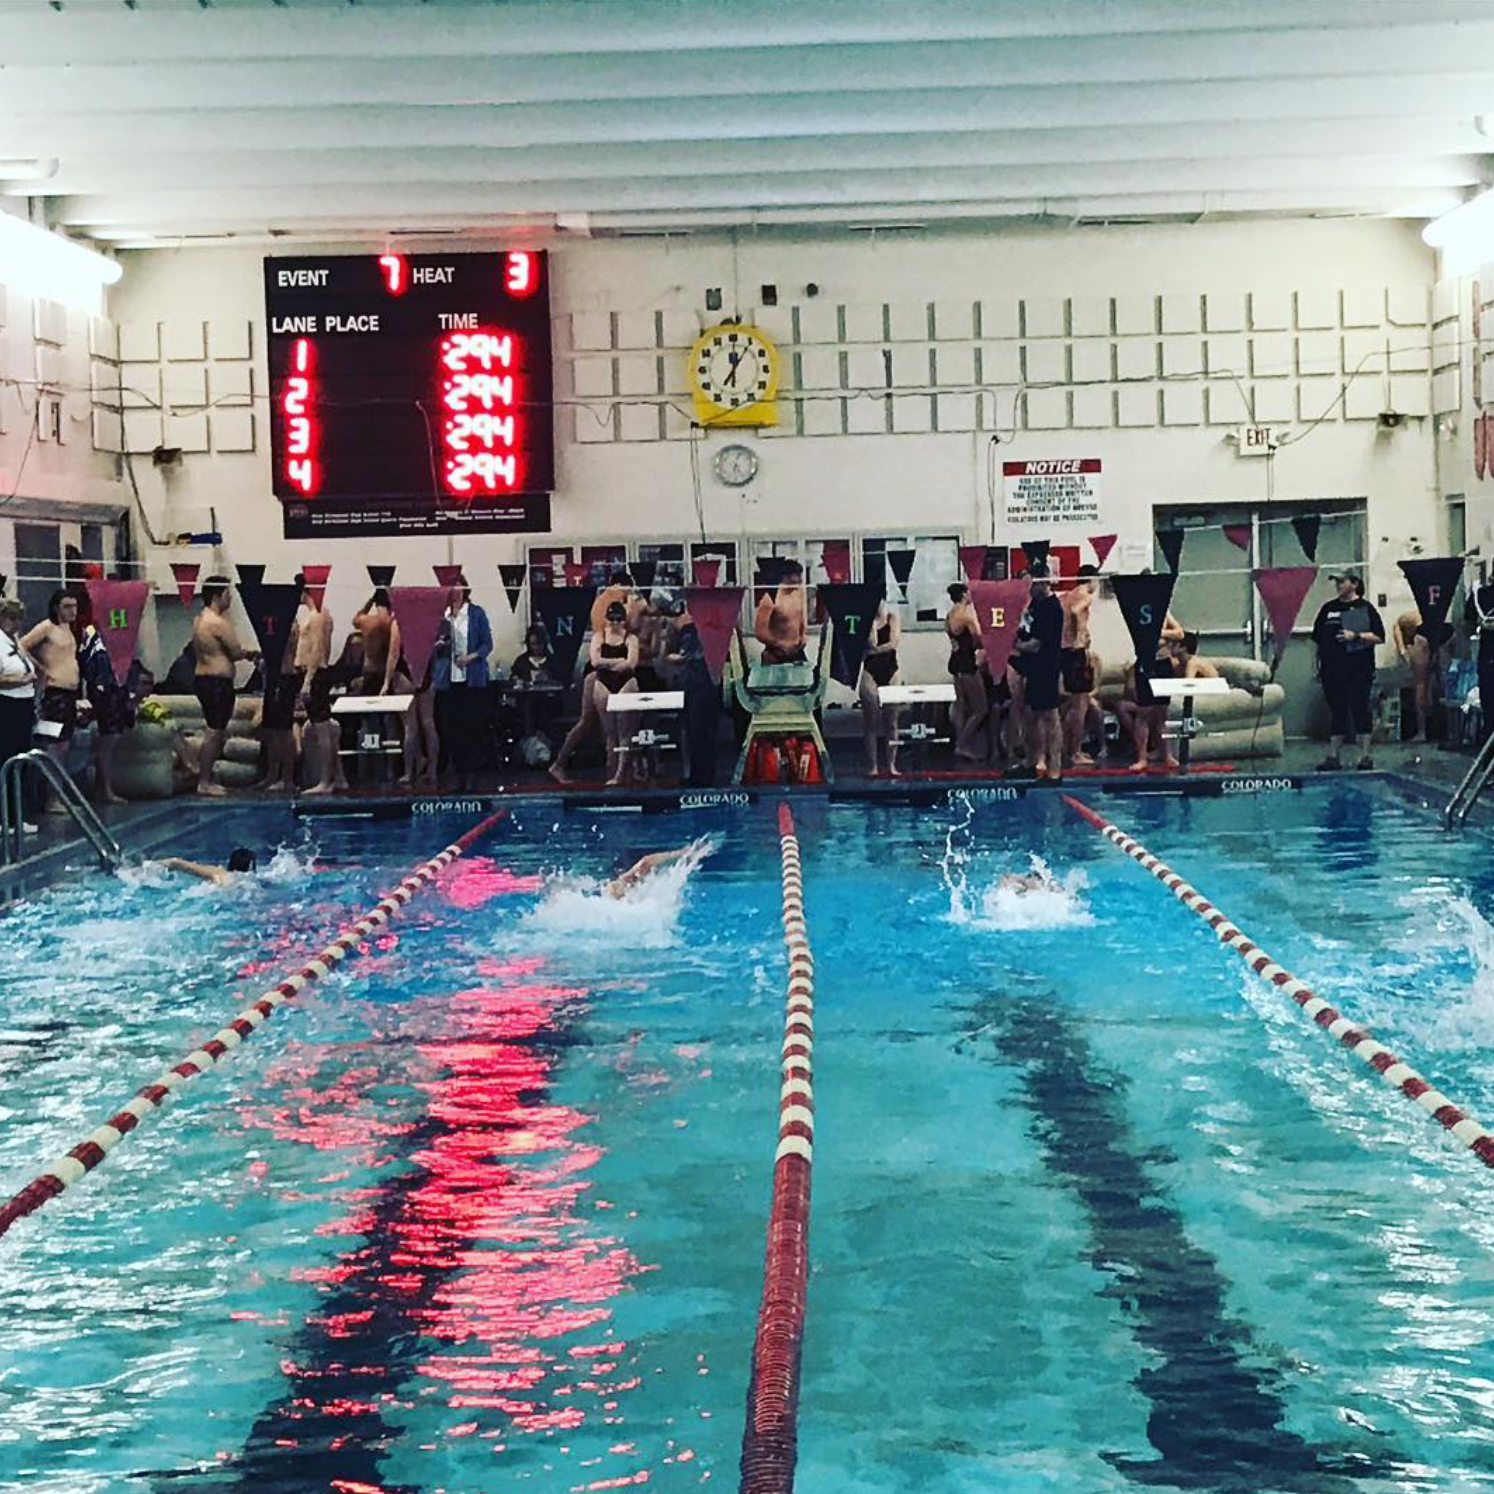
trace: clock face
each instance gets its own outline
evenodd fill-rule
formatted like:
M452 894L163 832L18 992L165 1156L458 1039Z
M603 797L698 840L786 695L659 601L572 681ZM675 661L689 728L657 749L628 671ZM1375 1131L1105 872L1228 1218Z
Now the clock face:
M729 445L720 449L715 457L714 466L718 480L728 486L738 487L746 485L756 474L758 467L757 456L750 448L742 445Z
M751 328L723 326L715 329L697 345L693 373L696 389L703 398L723 411L735 410L765 401L772 396L772 356L768 343Z

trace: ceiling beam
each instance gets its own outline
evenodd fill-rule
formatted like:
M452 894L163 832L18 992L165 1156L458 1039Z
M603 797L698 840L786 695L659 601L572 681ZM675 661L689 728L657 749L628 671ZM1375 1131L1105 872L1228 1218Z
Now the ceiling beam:
M305 57L372 59L390 56L468 56L496 52L513 62L549 57L604 57L705 50L734 54L759 48L766 36L779 48L801 51L850 45L901 48L933 41L1079 44L1135 37L1165 40L1190 32L1224 51L1240 33L1288 36L1323 29L1367 35L1404 25L1432 30L1494 21L1494 0L1316 0L1309 6L1298 0L1124 0L1002 0L815 0L760 0L749 7L736 0L630 0L625 10L611 0L569 0L547 4L359 6L274 9L217 5L199 12L66 2L56 13L31 0L0 5L8 63L41 66L61 60L108 65L142 57L188 63L208 58Z

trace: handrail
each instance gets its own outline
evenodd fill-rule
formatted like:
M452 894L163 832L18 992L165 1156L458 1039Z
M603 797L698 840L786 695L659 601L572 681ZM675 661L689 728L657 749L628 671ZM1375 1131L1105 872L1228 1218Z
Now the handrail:
M1442 812L1442 823L1446 830L1461 828L1494 772L1494 733L1491 733L1485 740L1473 762Z
M22 855L24 818L23 794L24 772L29 767L35 769L49 786L92 846L105 870L115 870L122 860L122 849L71 779L48 753L40 749L32 749L13 757L0 766L0 865L19 861Z

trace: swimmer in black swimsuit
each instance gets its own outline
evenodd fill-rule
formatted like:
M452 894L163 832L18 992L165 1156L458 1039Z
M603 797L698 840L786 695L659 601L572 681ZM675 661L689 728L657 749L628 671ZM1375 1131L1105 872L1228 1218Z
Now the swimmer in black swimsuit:
M897 650L901 634L900 619L884 598L872 623L866 652L863 661L859 693L869 777L881 777L881 764L885 760L887 777L896 777L898 708L882 706L878 692L879 687L897 682L899 666Z
M953 583L947 590L952 606L944 619L951 650L948 667L956 697L951 710L951 723L955 736L954 756L971 762L984 763L990 751L986 730L991 707L979 666L980 631L978 618L965 583Z
M593 634L590 646L590 659L593 671L586 684L594 693L594 703L602 724L612 770L607 786L620 786L627 766L627 729L624 715L609 710L609 697L615 693L636 692L639 688L635 677L639 659L638 639L626 626L627 608L621 601L614 601L607 607L604 628Z

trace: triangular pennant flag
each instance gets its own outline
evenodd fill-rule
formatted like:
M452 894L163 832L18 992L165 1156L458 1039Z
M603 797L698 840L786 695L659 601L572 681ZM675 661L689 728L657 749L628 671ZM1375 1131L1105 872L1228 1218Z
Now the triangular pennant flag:
M1321 517L1316 515L1293 517L1291 523L1300 546L1309 561L1316 562L1318 543L1321 525Z
M908 548L888 549L885 553L887 564L897 582L902 599L907 600L907 588L916 556L915 550Z
M498 567L506 595L513 610L517 610L527 574L527 567L523 562L517 563L500 563Z
M440 586L403 586L390 589L390 608L398 623L401 649L410 677L417 687L423 683L440 625L447 608L447 588Z
M745 589L740 587L693 586L685 589L684 593L689 615L695 622L706 662L713 679L719 681L730 650L731 638L741 619L742 601Z
M848 540L823 541L821 553L821 563L828 580L833 584L842 584L850 581L851 546Z
M833 623L831 673L833 678L852 689L857 685L872 625L882 601L884 588L880 583L821 584L815 593L823 603Z
M988 669L992 679L998 682L1003 678L1017 633L1030 598L1030 583L1021 579L995 581L977 581L971 583L970 598L975 607Z
M968 583L985 578L985 569L987 554L987 546L983 545L959 546L958 553L962 571Z
M1446 642L1451 630L1444 625L1447 613L1463 573L1464 563L1459 557L1402 560L1398 563L1412 589L1421 619L1421 630L1434 648L1439 648Z
M532 608L547 632L560 680L568 680L572 677L583 637L588 628L590 611L597 589L589 586L570 586L563 588L550 587L533 590L531 597Z
M241 588L257 586L263 582L263 578L267 567L261 564L239 564L236 568Z
M1031 568L1038 565L1047 565L1051 541L1045 538L1024 541L1021 546L1026 568Z
M1179 529L1167 529L1155 531L1156 542L1164 557L1173 576L1178 575L1186 531Z
M1252 530L1249 524L1243 525L1223 525L1222 530L1225 538L1232 544L1244 551L1248 552L1251 546Z
M782 583L786 569L790 562L789 557L769 556L758 557L753 580L754 594L754 604L759 604L764 596L774 593Z
M1096 563L1102 568L1117 541L1118 536L1114 534L1091 536L1089 540L1097 559Z
M718 584L722 563L720 557L697 557L692 560L692 580L696 587L714 587Z
M331 568L331 564L314 564L301 566L301 573L305 583L305 589L314 607L319 611L323 606L327 583Z
M146 581L89 579L85 582L92 605L95 626L104 642L116 682L122 684L135 657L137 640L150 587Z
M272 676L280 672L302 598L302 589L292 583L266 584L257 579L251 580L244 575L245 567L240 567L240 597L265 660L266 674ZM248 568L262 571L262 567Z
M382 565L368 564L367 569L371 583L376 589L391 587L396 569L396 565Z
M179 597L183 605L190 606L195 599L197 578L201 568L198 563L175 562L171 564L171 569Z
M631 567L631 572L636 586L642 591L646 592L652 589L657 573L658 564L657 560L637 560Z
M568 561L564 562L564 586L573 589L585 587L594 591L595 587L590 585L592 566L587 562Z
M1139 667L1144 671L1149 668L1155 657L1176 581L1175 575L1142 574L1111 577L1115 595L1135 648Z
M1267 611L1274 643L1273 674L1290 642L1292 630L1303 603L1317 576L1317 566L1278 567L1256 570L1255 583Z
M460 564L433 564L433 570L436 577L437 584L442 587L449 588L458 584L464 584L463 569Z

